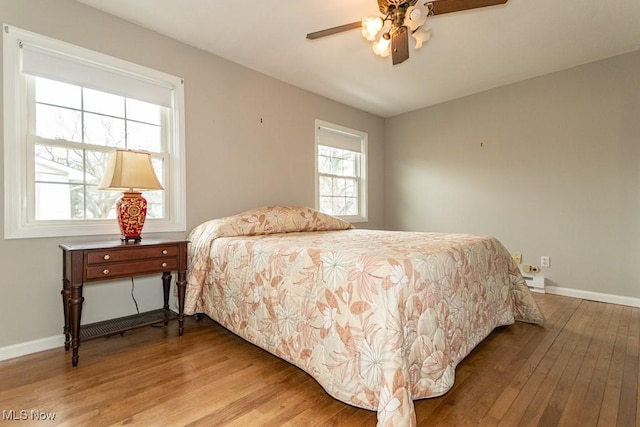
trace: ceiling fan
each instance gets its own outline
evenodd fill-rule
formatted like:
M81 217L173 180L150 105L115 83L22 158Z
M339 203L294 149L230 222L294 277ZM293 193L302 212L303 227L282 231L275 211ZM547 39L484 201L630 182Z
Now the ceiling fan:
M429 39L429 32L421 28L426 21L427 17L466 10L503 4L509 0L377 0L382 17L366 17L359 21L306 34L307 39L315 39L354 29L361 28L364 37L371 41L375 41L377 34L382 33L378 41L374 44L373 49L375 53L381 56L387 56L391 53L393 65L401 63L409 58L409 33L416 39L416 48L420 48L423 42Z

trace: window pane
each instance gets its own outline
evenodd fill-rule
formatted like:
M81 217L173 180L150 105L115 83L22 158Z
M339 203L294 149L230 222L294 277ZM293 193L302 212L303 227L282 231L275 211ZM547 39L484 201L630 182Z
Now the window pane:
M164 218L165 214L164 209L164 190L158 190L154 191L143 192L143 196L147 201L147 218ZM165 176L164 169L165 165L163 159L153 158L152 163L155 173L162 186L165 187L164 176Z
M333 178L333 184L331 189L332 193L331 194L335 196L346 197L357 197L358 194L357 189L357 180L353 179L337 178Z
M320 206L319 210L324 213L332 214L333 212L332 197L322 197L321 195L320 200Z
M82 150L72 150L64 148L37 145L34 147L35 153L35 215L37 220L45 220L82 219L84 215L84 204L83 183L84 179L83 166L83 155Z
M358 184L356 180L354 179L348 179L346 180L345 181L345 189L344 194L346 197L350 197L357 198L358 196Z
M41 137L51 139L62 139L77 142L82 142L81 119L81 112L65 108L51 106L40 104L36 104L36 125L35 123L36 135Z
M81 88L77 86L60 82L38 77L35 77L35 101L38 103L43 103L66 107L77 109L81 109Z
M320 145L318 145L318 153L320 156L331 157L332 149L331 147Z
M85 158L85 180L87 184L97 185L100 181L104 175L104 171L106 164L106 159L107 153L88 150L84 150Z
M35 180L38 181L72 183L84 183L84 162L82 150L74 150L65 148L40 145L35 145Z
M345 180L340 178L337 178L333 180L333 186L332 191L334 196L344 196L345 194Z
M331 173L335 175L341 175L341 169L342 171L341 162L342 162L339 158L333 157L331 160Z
M318 162L318 168L319 172L324 174L328 174L332 173L331 166L331 158L323 155L319 155Z
M36 183L35 190L36 195L35 206L35 215L37 220L66 220L77 217L78 212L73 210L77 200L73 200L79 195L73 191L76 185L51 183ZM83 195L79 194L80 198Z
M152 158L152 166L157 177L163 187L164 187L165 182L164 178L165 174L165 166L164 162L162 158Z
M356 153L351 152L343 150L338 150L342 152L338 153L337 152L334 174L338 175L347 176L355 176L355 171Z
M87 111L123 118L125 110L124 97L91 89L85 88L84 87L83 92L84 109Z
M70 204L71 202L70 211L71 209L70 219L77 220L85 220L85 186L83 185L69 185L70 193Z
M85 142L90 144L114 147L125 148L125 120L91 113L85 113L84 117L85 123Z
M342 166L342 175L345 176L355 177L356 175L356 166L355 168L356 163L355 154L348 159L343 161Z
M93 219L116 218L115 209L116 201L121 197L122 193L117 191L103 190L99 190L94 186L86 186L86 219Z
M318 168L320 173L334 175L356 177L356 163L358 159L358 153L350 151L331 147L322 146L318 145Z
M127 98L126 101L126 113L128 119L134 120L151 124L160 125L162 107L152 104Z
M344 209L345 215L358 215L357 198L345 198L345 205Z
M344 199L340 198L333 198L332 201L332 211L333 215L346 215L345 210L345 203Z
M35 188L36 195L35 200L35 216L37 220L81 220L85 219L84 208L84 186L80 185L72 184L42 183L36 183Z
M131 121L127 121L127 149L140 150L155 152L162 152L160 126L156 125L152 125Z
M142 194L147 201L147 218L163 218L163 196L162 191L149 191Z
M319 179L319 194L322 196L330 196L333 194L332 189L333 186L332 179L333 178L321 176Z

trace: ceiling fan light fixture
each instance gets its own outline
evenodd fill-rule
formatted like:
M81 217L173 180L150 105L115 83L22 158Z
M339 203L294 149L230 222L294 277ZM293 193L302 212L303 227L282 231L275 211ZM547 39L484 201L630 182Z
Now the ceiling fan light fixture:
M384 32L382 37L373 43L373 52L377 55L384 57L392 55L394 65L402 63L409 58L409 50L408 35L417 32L425 22L431 11L428 0L378 0L379 9L385 18L379 18L379 22L374 25L373 20L368 18L363 19L363 35L368 39L374 29L381 23L383 29L388 22L391 28L379 30ZM415 45L419 48L428 37L428 33L421 33L413 37L416 41ZM365 25L372 29L365 31Z
M372 48L374 53L379 56L384 57L389 56L390 52L391 38L389 33L384 33L376 43L374 43Z
M425 2L424 0L420 0L415 5L408 7L405 17L404 25L408 27L413 31L414 31L424 24L426 21L428 16L432 13L433 5L431 2Z
M415 41L415 46L416 50L421 48L423 43L429 40L431 35L430 30L426 30L422 28L419 28L419 29L413 32L412 35Z
M383 27L383 20L379 17L364 17L362 20L362 33L363 37L369 41L374 41L377 35Z
M360 28L365 39L373 42L373 52L377 55L385 57L391 55L393 65L397 65L409 59L409 33L413 37L415 42L411 43L417 49L421 48L424 43L430 39L430 30L423 28L427 20L433 16L492 6L504 5L509 0L377 0L379 11L383 17L366 17L361 20L307 34L307 39L312 40L355 29ZM376 40L381 33L380 39Z

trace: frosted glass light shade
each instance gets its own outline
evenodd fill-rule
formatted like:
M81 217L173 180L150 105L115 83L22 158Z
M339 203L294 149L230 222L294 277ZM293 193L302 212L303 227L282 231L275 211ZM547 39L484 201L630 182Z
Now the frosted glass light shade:
M417 29L413 34L413 38L415 39L415 48L417 49L421 48L423 43L429 40L431 35L429 30L426 30L422 28Z
M389 56L390 52L390 46L391 42L390 37L383 37L387 34L384 34L378 41L373 44L372 48L375 54L384 57Z
M362 34L364 38L370 41L374 41L378 33L383 27L383 20L379 17L366 17L362 19Z

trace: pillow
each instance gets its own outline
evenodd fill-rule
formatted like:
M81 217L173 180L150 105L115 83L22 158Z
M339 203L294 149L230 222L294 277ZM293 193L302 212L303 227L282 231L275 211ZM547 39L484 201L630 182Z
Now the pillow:
M211 237L219 237L248 236L280 233L340 230L353 229L353 225L346 221L304 206L266 206L243 212L239 214L209 221L203 224L207 230L207 234Z

